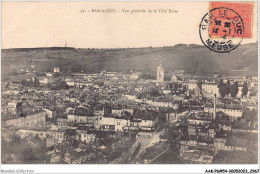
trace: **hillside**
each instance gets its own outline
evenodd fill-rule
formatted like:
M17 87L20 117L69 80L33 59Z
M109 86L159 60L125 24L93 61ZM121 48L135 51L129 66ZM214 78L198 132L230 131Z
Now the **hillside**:
M195 45L188 45L180 44L172 47L148 48L136 48L114 49L80 49L55 47L51 48L46 48L2 49L2 75L7 75L23 68L35 65L38 71L50 71L55 66L59 66L63 72L77 72L94 73L103 71L121 71L125 72L130 70L146 72L154 72L161 59L161 61L166 71L180 70L181 69L193 74L201 74L228 73L232 70L246 70L248 75L257 75L257 67L258 63L257 52L257 43L251 44L241 45L235 50L229 53L215 53L203 46Z

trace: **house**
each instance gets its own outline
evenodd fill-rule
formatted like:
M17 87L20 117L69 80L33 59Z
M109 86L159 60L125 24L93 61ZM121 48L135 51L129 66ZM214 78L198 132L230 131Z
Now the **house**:
M62 155L58 153L52 153L54 154L50 154L50 163L53 164L61 164L62 159Z
M213 120L211 119L209 119L197 118L188 118L187 121L189 125L204 125L209 123Z
M216 149L217 150L224 150L225 149L226 139L221 137L215 137L214 140L214 146Z
M101 131L115 131L115 118L113 117L102 117L101 120L99 120L98 124L100 128Z
M180 156L183 163L196 164L211 164L213 161L213 154L209 152L201 150L186 150L188 151L181 152Z
M170 112L166 113L166 122L169 123L173 123L177 121L177 113L173 112Z
M52 120L56 119L56 117L57 115L55 110L51 109L44 108L44 110L46 113L46 119L51 119Z
M75 115L69 114L67 117L69 122L79 123L83 123L94 124L94 116L92 115Z
M42 79L44 80L39 82L41 83L42 81L43 84L47 84L52 83L54 82L53 77L50 77L48 76Z
M63 160L68 164L72 164L72 162L73 154L70 152L66 152L64 155L64 159Z
M142 87L136 87L135 90L137 92L141 92L142 91Z
M71 87L74 86L75 86L75 82L73 81L66 81L66 84Z
M104 116L104 109L102 110L94 110L94 116Z
M77 133L75 129L66 129L65 134L64 132L64 137L66 142L70 142L70 143L74 141L76 138Z
M21 103L17 101L11 101L13 102L9 102L7 106L7 112L14 113L16 113L16 107L18 103Z
M47 72L46 75L48 77L52 77L53 74L51 72Z
M67 109L66 107L66 113L68 113L74 109L72 107L68 107Z
M186 82L183 84L187 86L187 89L191 90L195 90L197 87L198 86L196 81L194 82Z
M69 127L74 125L74 122L72 122L66 118L57 118L57 122L58 126L63 127Z
M145 120L141 120L140 124L139 124L142 131L154 131L156 125L155 118L154 120L150 119L143 119Z
M133 120L131 120L130 124L137 124L137 128L138 126L141 131L154 131L155 128L158 121L158 113L152 110L141 110L138 112L136 112L135 116L134 114Z
M238 122L236 122L232 124L231 128L232 132L247 132L258 133L258 123L256 121L244 122L241 121L241 120Z
M133 73L130 75L130 79L135 80L136 80L140 77L141 73L137 72L138 73Z
M171 78L171 82L178 82L178 79L176 75L173 75Z
M28 143L33 147L36 147L38 149L43 148L45 145L45 141L44 141L38 137L36 136L37 137L33 137L27 138Z
M183 151L187 151L189 148L189 141L187 140L180 140L180 151L182 152Z
M127 120L126 126L123 128L125 132L126 131L139 131L140 129L140 124L141 120L139 119L137 120Z
M60 128L56 130L56 133L54 139L55 137L55 142L57 143L61 143L65 142L65 133L67 129L65 128Z
M202 89L203 93L212 94L217 94L215 95L219 96L219 92L218 85L215 83L203 83L202 85Z
M216 111L217 112L222 112L226 114L232 118L232 119L236 119L242 117L243 113L244 112L240 109L232 108L218 108L217 106ZM210 107L204 107L204 112L212 113L214 112L214 108Z
M124 128L127 124L127 120L124 118L115 118L115 131L117 131L121 132L125 129Z
M169 89L163 89L162 92L164 94L170 94L171 92L171 90Z
M122 110L120 109L112 109L112 115L121 116L122 112Z
M124 108L122 109L121 110L122 115L124 112L130 113L128 114L133 115L134 111L134 109L128 108Z
M76 138L77 140L82 142L87 143L95 141L95 132L94 128L92 128L85 126L79 126L76 130L77 134Z
M230 151L235 151L233 150L240 151L246 151L247 149L248 144L247 140L243 138L239 138L239 137L233 134L230 134L226 139L225 150Z
M60 73L60 68L58 67L54 67L53 72L56 73Z

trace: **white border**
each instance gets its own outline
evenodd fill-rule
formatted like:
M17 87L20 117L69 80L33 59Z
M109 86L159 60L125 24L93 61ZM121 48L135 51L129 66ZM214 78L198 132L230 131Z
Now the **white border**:
M244 165L227 165L229 164L219 165L215 164L211 165L203 164L204 165L192 164L186 165L188 164L176 165L177 164L169 165L160 164L158 165L152 165L148 164L142 165L119 165L115 164L111 165L104 164L100 165L83 165L85 164L77 165L72 164L68 165L62 164L57 165L51 164L53 165L45 164L24 165L0 164L1 174L3 170L9 170L11 171L6 173L39 173L39 174L48 173L64 174L69 173L96 173L94 174L103 173L108 173L113 174L126 173L124 174L133 173L150 173L148 174L157 173L205 173L205 171L211 169L215 170L242 169L247 169L248 173L252 169L259 169L260 167L259 158L260 160L259 148L258 151L258 164ZM260 56L259 42L258 45L258 76L260 73L260 69L259 54ZM258 0L258 30L260 27L260 21L259 16L260 4ZM21 1L19 0L4 0L0 2L7 1ZM89 0L69 0L72 1L91 1ZM117 1L115 0L95 0L98 1ZM258 146L260 143L260 137L258 133ZM159 1L157 0L141 0L144 1ZM258 93L259 95L260 87L258 84ZM30 170L34 172L25 172L26 170ZM127 0L130 1L141 1L139 0ZM242 1L240 0L228 0L231 1ZM0 33L0 40L2 36L2 32ZM258 33L258 42L260 39L260 37ZM258 111L259 111L260 107L258 102ZM53 1L51 0L40 0L43 1ZM38 0L28 0L31 1L40 1ZM260 97L258 94L258 101L259 101ZM188 0L191 1L199 1L197 0ZM228 1L226 0L217 0L220 1ZM65 1L63 0L55 0L58 1ZM209 1L207 0L199 0L202 1ZM0 19L2 16L0 12ZM177 0L171 0L174 1L179 1ZM258 119L259 117L259 112L258 113ZM1 125L1 118L0 123ZM258 130L259 132L259 125ZM1 41L0 44L1 47ZM0 157L1 160L1 154Z

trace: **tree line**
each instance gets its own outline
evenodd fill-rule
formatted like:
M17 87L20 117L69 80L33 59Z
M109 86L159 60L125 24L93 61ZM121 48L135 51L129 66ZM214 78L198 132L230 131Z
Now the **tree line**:
M222 98L223 97L228 96L230 93L231 97L236 97L238 93L239 89L238 87L238 83L237 81L232 84L231 83L229 80L225 83L224 83L223 79L220 79L218 86L219 90L219 92ZM243 83L242 92L242 96L246 96L248 92L248 87L246 82Z

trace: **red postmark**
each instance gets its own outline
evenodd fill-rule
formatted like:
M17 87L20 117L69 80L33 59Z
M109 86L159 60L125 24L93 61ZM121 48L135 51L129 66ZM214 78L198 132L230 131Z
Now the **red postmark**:
M252 22L253 4L249 2L210 2L210 9L219 9L217 10L213 10L212 13L211 24L209 30L209 34L213 37L223 37L250 38L252 35Z

